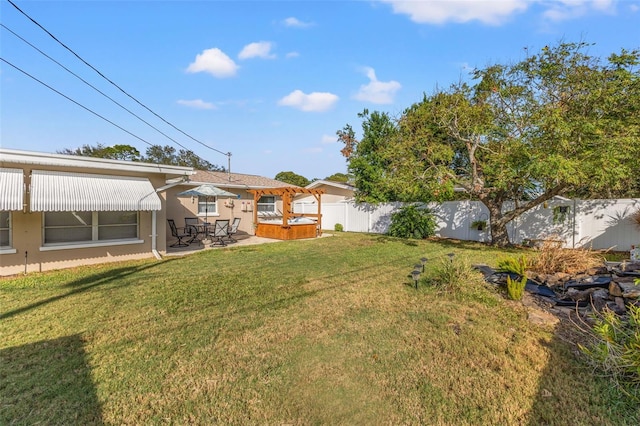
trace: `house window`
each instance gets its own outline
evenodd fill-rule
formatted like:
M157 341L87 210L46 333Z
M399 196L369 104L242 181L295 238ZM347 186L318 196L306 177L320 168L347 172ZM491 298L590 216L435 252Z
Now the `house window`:
M217 197L212 197L198 196L198 214L204 215L209 214L213 214L217 213Z
M98 240L129 239L134 239L138 237L138 216L137 212L131 211L126 212L98 212Z
M11 215L9 211L0 211L0 248L11 248Z
M273 213L276 211L275 206L275 196L263 196L258 200L257 207L258 213Z
M138 212L125 212L44 212L44 244L82 243L111 240L118 240L137 239L139 218Z

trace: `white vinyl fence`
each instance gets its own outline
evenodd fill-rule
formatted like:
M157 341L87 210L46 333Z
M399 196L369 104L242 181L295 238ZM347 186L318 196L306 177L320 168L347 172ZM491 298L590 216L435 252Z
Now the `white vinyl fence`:
M508 224L508 231L511 243L521 244L527 240L533 241L550 239L563 241L565 247L589 247L595 249L610 249L618 251L629 251L632 245L640 246L640 231L630 219L631 214L640 209L640 199L596 200L576 200L554 199L545 206L541 205ZM341 224L346 232L386 233L389 227L391 214L401 207L403 203L391 203L375 205L342 202L340 203L322 203L322 224L324 230L333 230L336 223ZM478 220L487 220L490 226L488 209L482 203L474 201L454 201L456 202L431 203L427 205L437 219L436 235L456 239L490 242L490 230L479 231L470 227L472 222ZM293 206L296 213L317 213L317 204L297 202Z

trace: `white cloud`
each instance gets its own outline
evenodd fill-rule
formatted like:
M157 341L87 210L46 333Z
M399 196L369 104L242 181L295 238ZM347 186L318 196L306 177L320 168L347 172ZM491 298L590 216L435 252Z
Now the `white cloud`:
M206 72L216 77L221 78L231 77L235 75L239 67L235 63L234 61L218 48L205 49L201 54L197 55L194 62L189 65L186 71L190 73Z
M300 56L301 55L297 52L293 51L286 54L286 58L295 58Z
M321 153L324 150L320 147L311 147L306 149L305 148L305 152L313 154Z
M532 2L527 0L473 0L421 1L393 0L380 0L381 2L390 4L394 13L409 15L411 20L418 23L439 24L450 22L462 23L476 20L488 24L497 25L503 22L515 13L524 12Z
M526 11L529 7L538 4L544 9L542 16L553 21L560 21L579 17L591 11L610 13L614 12L616 0L457 0L421 1L399 0L377 0L383 3L390 4L394 13L408 15L413 22L431 24L442 24L450 22L461 23L476 21L491 25L500 25L516 14Z
M271 50L273 46L271 42L262 41L256 42L246 45L238 55L238 58L242 60L253 58L272 59L276 58L276 55L271 53Z
M321 142L323 144L330 144L337 143L337 137L336 135L330 136L332 135L322 135Z
M301 28L307 28L313 26L313 22L304 22L294 17L290 17L283 20L283 24L288 27Z
M584 15L592 10L600 12L610 13L614 11L614 4L613 0L561 0L554 2L544 2L543 4L548 7L543 16L548 19L554 21L562 21L579 17Z
M307 112L321 112L330 109L339 99L338 95L326 92L315 92L308 94L306 94L300 90L295 90L278 101L278 105L284 106L288 106Z
M196 99L192 100L178 100L177 103L181 105L197 109L204 109L206 110L217 109L215 105L212 103L204 101L200 99Z
M638 12L640 9L640 5L634 4L630 4L629 7L630 11L634 13Z
M367 67L365 70L367 76L370 80L369 84L360 86L358 93L354 97L355 99L376 104L388 104L393 103L395 94L402 86L399 82L395 81L383 82L377 80L374 68Z

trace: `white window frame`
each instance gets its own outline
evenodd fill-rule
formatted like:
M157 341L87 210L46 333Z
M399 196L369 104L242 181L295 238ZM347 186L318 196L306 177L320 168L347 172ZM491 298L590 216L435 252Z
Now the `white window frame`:
M17 252L13 247L12 242L12 211L1 212L2 213L7 213L8 215L7 225L5 228L4 223L0 223L0 230L8 232L8 245L0 246L0 254L13 254Z
M197 215L198 217L213 216L219 216L217 205L218 197L214 197L198 196L198 200ZM208 211L205 213L204 205L208 205ZM202 210L200 209L203 205ZM211 209L213 206L213 210Z
M46 243L45 238L47 229L56 229L73 228L73 226L46 226L46 216L48 212L43 212L42 217L42 245L39 250L42 251L84 248L121 245L137 244L144 243L140 238L140 216L139 212L134 212L136 215L136 237L115 239L99 239L99 229L104 227L128 225L133 226L131 223L119 224L112 224L100 225L99 220L99 212L94 210L91 214L91 229L91 240L73 241L68 241L56 243ZM73 214L75 212L68 212Z
M270 215L275 214L276 210L276 205L277 201L275 195L264 195L257 201L257 207L258 215ZM274 200L271 202L266 202L262 200L268 198Z

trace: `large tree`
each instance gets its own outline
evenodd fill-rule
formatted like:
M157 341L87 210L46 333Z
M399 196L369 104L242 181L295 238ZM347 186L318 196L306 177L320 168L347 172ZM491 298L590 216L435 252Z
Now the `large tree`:
M356 141L349 125L337 134L344 144L350 172L354 173L358 190L368 167L377 167L374 198L365 184L364 201L427 201L451 195L453 186L464 188L469 196L483 202L490 212L492 242L497 245L509 245L506 225L520 215L557 195L591 197L611 197L640 196L640 51L622 51L603 60L588 53L587 43L561 43L553 47L546 47L516 63L507 65L498 64L474 71L472 84L462 82L428 96L406 110L393 124L393 131L376 140L375 161L371 161L371 143L367 140L373 116L364 116L362 141ZM507 203L516 206L507 210Z
M343 129L337 132L338 138L345 145L341 152L348 160L348 170L354 177L356 189L356 201L374 203L395 200L400 198L388 179L390 160L385 152L387 146L397 131L395 123L389 114L376 111L370 113L366 109L357 115L362 121L363 136L359 141L356 137L355 132L351 126L347 124Z

